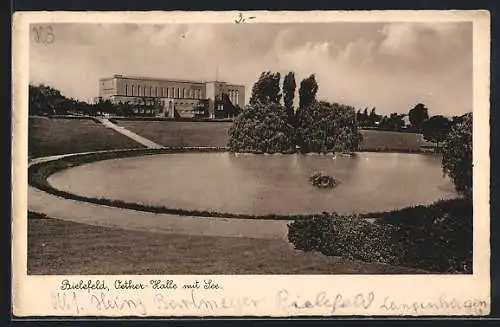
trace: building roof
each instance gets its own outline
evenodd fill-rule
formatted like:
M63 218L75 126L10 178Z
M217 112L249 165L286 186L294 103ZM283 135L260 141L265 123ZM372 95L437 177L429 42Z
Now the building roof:
M214 83L212 82L219 83L223 83L234 86L240 86L244 87L244 85L242 85L234 84L222 81L199 81L182 79L164 78L147 77L143 76L136 76L117 74L115 74L111 77L101 78L100 81L104 80L108 80L114 78L130 79L141 80L157 81L186 83L199 84Z

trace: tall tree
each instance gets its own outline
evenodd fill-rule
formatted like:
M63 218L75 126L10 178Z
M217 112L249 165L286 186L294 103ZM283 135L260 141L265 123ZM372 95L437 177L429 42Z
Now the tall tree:
M295 125L294 113L294 109L293 104L296 87L295 76L293 72L289 72L284 78L283 85L283 95L284 103L288 118L288 121L292 126Z
M60 91L49 86L43 85L33 86L35 85L29 85L29 110L30 114L65 114L72 106L71 104L72 100L62 95Z
M309 77L302 80L300 85L299 94L299 108L303 108L308 106L310 104L316 100L316 94L318 90L318 83L316 82L315 75L311 74Z
M472 113L468 113L455 122L452 126L449 134L446 139L442 148L442 164L443 172L447 174L453 181L457 192L469 199L472 199L472 167Z
M449 133L451 127L451 123L449 119L441 115L432 116L432 117L423 123L423 132L424 138L432 142L436 142L436 146L439 150L439 142L444 141Z
M405 115L406 114L391 113L389 116L385 116L381 119L379 127L380 129L385 130L398 131L402 130L405 124L403 119Z
M262 72L257 82L253 85L252 92L249 102L252 106L258 103L266 104L267 103L275 103L279 104L281 98L280 77L281 77L279 72L275 73L268 71L266 72Z
M429 119L428 110L423 103L418 103L414 108L410 109L408 114L411 125L414 130L418 132L422 132L423 128L423 125L426 120Z

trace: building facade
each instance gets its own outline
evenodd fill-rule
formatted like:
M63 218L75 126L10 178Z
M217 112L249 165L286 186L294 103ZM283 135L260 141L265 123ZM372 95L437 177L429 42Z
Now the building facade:
M114 103L122 103L139 104L147 102L153 102L159 105L155 115L169 117L196 117L201 111L206 110L210 117L216 117L216 110L222 110L221 105L217 105L217 99L221 99L223 94L227 95L234 106L238 105L242 109L245 104L245 87L241 85L236 85L218 81L207 82L169 79L162 79L116 75L112 77L99 79L99 100L109 100Z

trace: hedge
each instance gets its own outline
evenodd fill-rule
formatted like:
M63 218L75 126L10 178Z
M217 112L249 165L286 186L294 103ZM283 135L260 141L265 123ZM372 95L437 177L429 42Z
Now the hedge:
M424 269L430 271L452 273L472 273L472 251L473 239L472 216L472 203L464 199L441 201L428 206L419 206L371 215L376 218L367 219L368 215L341 216L334 214L326 214L309 219L297 220L289 224L289 240L295 248L304 251L317 251L329 256L339 256L344 258Z

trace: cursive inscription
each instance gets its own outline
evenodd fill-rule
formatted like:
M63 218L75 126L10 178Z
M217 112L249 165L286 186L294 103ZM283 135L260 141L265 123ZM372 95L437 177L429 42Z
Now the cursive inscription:
M139 315L146 315L147 313L146 307L143 303L141 298L129 299L131 298L121 298L117 296L110 296L106 293L102 292L98 295L92 294L90 301L95 307L98 311L116 311L120 312L126 310L131 310L133 311L138 310Z
M115 280L114 285L115 289L128 290L142 290L146 288L146 285L144 284L135 282L131 280Z
M369 309L375 299L375 295L373 292L363 293L359 293L351 297L347 297L341 294L335 294L334 296L330 296L324 291L317 293L316 296L311 299L305 299L300 297L300 295L295 296L291 296L287 290L282 290L277 293L276 301L277 307L282 310L287 308L300 309L325 308L329 310L330 313L335 313L338 309L353 308L357 308L365 310Z
M45 26L34 26L32 29L33 34L33 38L36 43L43 43L47 44L54 43L55 39L55 35L54 31L53 26L49 25Z
M71 281L67 279L65 279L61 282L60 286L60 290L64 291L73 290L84 290L90 293L90 291L97 290L102 290L109 291L109 289L106 284L104 280L85 280Z
M404 303L395 301L389 297L385 297L382 304L381 303L380 308L388 312L406 314L412 314L416 315L428 312L450 311L448 310L464 312L464 310L473 313L483 314L488 309L488 305L487 301L476 299L469 299L464 301L460 301L455 298L448 298L442 294L437 301L421 301Z
M154 290L173 290L177 289L177 284L172 280L150 280L150 284Z
M234 298L224 297L216 299L212 298L207 298L200 294L197 294L195 290L190 290L190 294L189 297L183 298L169 298L165 295L161 293L156 293L154 296L154 302L157 309L164 310L188 310L193 309L197 310L214 311L218 309L235 310L239 312L248 307L253 308L257 307L264 299L256 299L248 297Z
M79 315L83 308L79 304L76 292L66 293L61 293L57 292L51 294L52 298L52 306L54 310L58 311L73 312Z
M238 15L237 20L236 18L235 23L240 24L240 23L244 23L245 22L247 18L244 18L242 13L240 12ZM254 16L249 16L248 18L249 20L257 18Z

